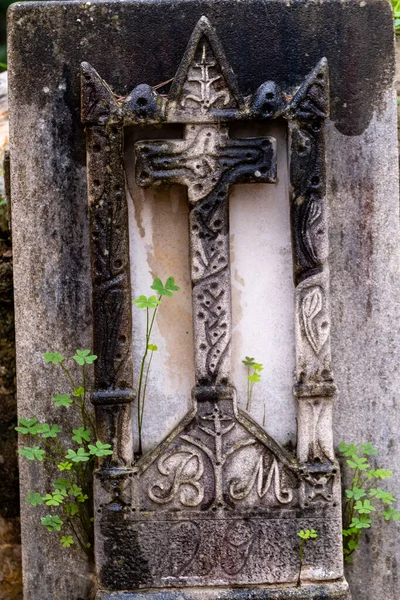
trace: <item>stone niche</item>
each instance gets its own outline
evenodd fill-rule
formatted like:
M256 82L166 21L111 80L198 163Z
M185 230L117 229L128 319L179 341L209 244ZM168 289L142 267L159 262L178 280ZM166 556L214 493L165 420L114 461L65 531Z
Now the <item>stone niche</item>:
M30 402L40 414L42 398L55 384L47 375L38 382L38 358L52 338L61 350L89 343L96 354L92 398L100 440L112 444L113 455L101 460L94 475L95 545L98 600L237 598L351 600L342 558L340 468L334 452L332 409L338 404L337 421L342 423L351 412L340 400L343 384L350 403L343 342L348 293L343 295L341 265L346 262L337 231L345 228L346 210L334 202L358 175L344 169L349 139L358 138L378 119L391 126L392 38L390 10L385 2L358 3L258 2L126 2L17 4L10 12L10 82L13 219L16 261L17 343L21 415ZM144 430L143 456L138 457L135 389L143 334L141 315L132 312L132 299L147 290L154 277L174 276L182 289L160 314L157 332L161 356L154 366ZM46 540L39 534L43 555L34 561L35 526L32 514L24 507L24 560L30 600L82 597L83 584L68 577L75 566L71 558L55 580L45 576ZM240 361L249 353L266 366L251 413L245 410L246 371ZM379 23L382 54L366 50L361 37L371 19ZM319 537L306 547L300 578L298 531L314 528ZM356 155L367 171L374 160L384 179L382 158L372 149L369 155ZM23 487L38 475L24 464ZM352 430L342 426L341 438Z
M261 424L267 424L268 432L283 445L295 442L296 410L292 389L295 360L293 270L291 243L287 143L287 123L277 119L253 124L242 122L230 124L230 135L237 137L272 135L277 141L277 168L279 175L276 184L233 184L230 189L230 247L232 283L232 379L237 389L239 406L245 406L247 394L247 370L241 362L248 353L264 365L263 375L256 388L251 414ZM172 430L191 407L191 390L194 384L193 353L193 337L189 259L188 205L186 188L180 185L139 187L135 178L134 142L139 140L164 137L172 139L183 134L183 125L157 127L127 127L124 140L124 161L127 185L126 189L129 219L130 258L132 297L136 298L152 285L152 273L172 273L182 289L172 302L165 303L156 323L159 354L154 355L148 388L150 397L157 398L157 410L142 433L145 451L152 448L165 437L165 429ZM145 326L145 312L133 309L133 339L142 339ZM142 346L133 343L134 374L139 372Z

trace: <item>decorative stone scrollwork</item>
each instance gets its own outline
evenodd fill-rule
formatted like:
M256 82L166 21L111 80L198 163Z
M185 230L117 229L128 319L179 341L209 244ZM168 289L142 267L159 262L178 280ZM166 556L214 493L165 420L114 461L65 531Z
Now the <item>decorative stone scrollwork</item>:
M325 318L318 320L318 316L321 315L324 303L323 298L323 290L319 287L316 287L309 289L302 299L302 315L306 337L317 356L329 337L329 322Z

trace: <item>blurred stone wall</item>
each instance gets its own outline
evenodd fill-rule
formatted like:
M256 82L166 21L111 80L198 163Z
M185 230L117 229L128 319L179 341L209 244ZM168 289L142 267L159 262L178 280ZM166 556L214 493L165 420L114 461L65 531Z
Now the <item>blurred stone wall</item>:
M18 469L17 450L17 436L14 428L16 424L17 414L15 380L15 353L14 330L12 252L8 213L8 206L5 196L4 172L1 168L0 173L0 483L0 600L22 600L21 555L19 513ZM2 165L5 152L8 146L8 113L7 90L7 72L0 73L0 165Z

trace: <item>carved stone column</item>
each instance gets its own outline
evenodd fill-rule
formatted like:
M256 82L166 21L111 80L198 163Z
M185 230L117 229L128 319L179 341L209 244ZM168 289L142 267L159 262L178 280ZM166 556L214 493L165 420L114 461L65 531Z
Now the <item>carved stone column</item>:
M97 435L105 443L111 443L114 455L102 459L102 468L130 466L132 459L132 436L131 403L134 397L131 351L132 337L128 225L128 219L122 158L123 138L121 119L113 113L98 78L87 68L82 69L82 119L86 126L87 145L88 191L91 230L94 351L98 357L94 367L94 390L92 401L95 407Z

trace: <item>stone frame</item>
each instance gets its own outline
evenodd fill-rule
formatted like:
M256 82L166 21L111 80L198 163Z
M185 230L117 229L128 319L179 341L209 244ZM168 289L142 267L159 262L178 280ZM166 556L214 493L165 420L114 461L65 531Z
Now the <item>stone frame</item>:
M299 515L304 527L314 525L308 518L310 509L333 525L326 537L332 537L336 564L336 576L319 585L311 583L304 589L289 589L283 598L306 598L317 591L327 598L348 598L347 584L342 580L340 530L340 478L332 441L332 401L337 390L331 373L328 247L325 157L325 120L329 113L327 60L323 58L292 96L289 89L285 95L273 82L265 82L250 98L242 99L215 33L204 16L196 27L167 98L158 94L147 85L140 84L125 98L118 98L90 65L82 64L82 121L86 125L88 190L91 225L94 337L94 351L99 357L95 367L95 384L92 396L100 439L113 445L113 456L103 459L95 477L95 510L101 514L104 507L110 508L109 517L96 517L97 557L101 588L114 590L118 597L139 597L143 592L132 594L120 591L150 586L139 572L145 565L138 560L121 577L115 577L117 562L104 547L104 541L115 535L125 557L134 544L133 537L122 532L125 517L114 518L113 513L122 515L128 510L136 511L138 490L133 483L180 437L188 439L186 431L196 414L196 408L217 402L229 412L228 405L233 405L232 417L265 446L280 463L295 474L299 481ZM122 148L124 127L128 125L147 125L168 122L228 123L237 120L268 120L280 117L287 119L289 124L292 241L296 306L296 378L294 393L298 400L297 462L236 407L235 392L229 381L198 381L193 393L195 411L188 414L164 442L133 466L131 404L134 399L131 352L131 312L128 225ZM227 84L237 98L237 108L218 109L190 115L190 120L179 107L179 101L201 36L207 37ZM263 591L264 597L275 598L281 583L278 577L273 589ZM115 597L113 593L100 592L99 598Z

